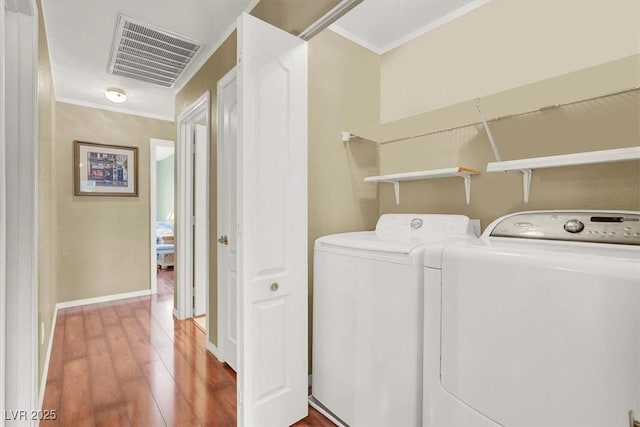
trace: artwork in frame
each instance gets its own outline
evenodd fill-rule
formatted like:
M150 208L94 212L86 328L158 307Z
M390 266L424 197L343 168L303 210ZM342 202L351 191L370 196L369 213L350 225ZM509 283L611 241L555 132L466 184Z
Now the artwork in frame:
M138 196L138 148L123 146L101 144L74 140L74 182L75 196Z

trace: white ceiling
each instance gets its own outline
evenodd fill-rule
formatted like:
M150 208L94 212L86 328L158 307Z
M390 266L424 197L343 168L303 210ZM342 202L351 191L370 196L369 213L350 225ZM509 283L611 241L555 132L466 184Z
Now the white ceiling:
M260 0L42 0L43 12L51 61L56 98L60 101L174 121L174 101L175 95L234 28L236 19L242 11L250 11ZM380 54L384 53L483 4L489 0L365 0L333 25L331 29ZM205 47L171 89L113 74L107 72L117 18L120 13L151 25L204 43ZM113 86L124 89L129 97L124 104L112 104L104 96L104 89Z
M382 54L401 45L486 3L489 0L365 0L332 25L330 29L377 53Z
M174 102L175 94L235 27L236 18L244 11L249 11L257 4L256 0L42 0L44 18L51 61L56 98L62 101L174 121ZM120 13L168 31L205 43L203 50L171 89L121 76L109 74L107 70L117 19ZM104 89L112 86L123 88L127 93L127 101L121 105L112 103L104 98Z

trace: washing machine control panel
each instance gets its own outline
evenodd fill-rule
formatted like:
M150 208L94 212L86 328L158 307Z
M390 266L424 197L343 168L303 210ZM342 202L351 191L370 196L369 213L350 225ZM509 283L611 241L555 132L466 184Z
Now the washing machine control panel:
M385 214L380 217L376 226L376 235L383 240L422 242L448 238L468 236L475 236L476 225L477 221L471 220L467 217L462 215L420 214Z
M554 212L527 212L508 216L494 226L490 232L490 236L572 241L640 245L640 212L605 212L599 211L589 212L583 211Z

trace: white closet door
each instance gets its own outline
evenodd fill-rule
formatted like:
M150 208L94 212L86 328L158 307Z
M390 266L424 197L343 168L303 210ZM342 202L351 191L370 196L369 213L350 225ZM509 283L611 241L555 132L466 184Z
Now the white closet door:
M238 424L249 426L282 426L291 424L307 415L308 355L307 307L308 303L307 258L307 47L305 42L250 15L244 13L238 20L238 98L239 102L238 187L238 245L239 321Z
M218 172L218 231L219 235L217 256L218 264L218 311L219 331L218 342L223 360L237 372L237 309L238 305L237 256L237 133L238 119L236 69L233 69L217 83L218 108L218 139L217 144Z

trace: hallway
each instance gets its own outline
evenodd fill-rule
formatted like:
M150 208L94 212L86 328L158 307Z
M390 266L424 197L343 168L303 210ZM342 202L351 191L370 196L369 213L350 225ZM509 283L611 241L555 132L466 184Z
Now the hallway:
M204 334L191 319L180 321L173 318L173 270L162 270L158 278L158 295L64 309L58 312L43 406L43 410L57 410L57 420L42 421L41 426L236 426L236 391L235 372L206 351ZM309 417L299 422L296 426L327 426L334 425L311 407Z

